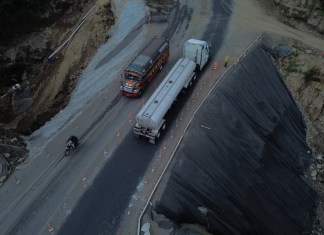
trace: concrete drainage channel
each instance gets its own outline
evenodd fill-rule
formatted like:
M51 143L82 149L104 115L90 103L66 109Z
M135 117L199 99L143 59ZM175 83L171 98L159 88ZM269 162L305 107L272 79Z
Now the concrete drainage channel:
M261 32L260 34L245 50L238 58L238 59L225 70L217 81L212 87L205 98L202 101L196 109L192 115L184 130L171 155L171 156L162 172L151 193L149 197L141 211L141 213L138 219L137 228L137 235L141 235L141 231L145 235L149 235L150 233L149 228L150 230L150 224L146 223L145 222L142 226L142 219L144 214L145 214L148 207L159 185L173 158L188 128L194 117L202 105L209 96L214 89L222 80L224 76L230 69L238 64L241 59L245 57L256 44L258 44L260 39L263 35Z

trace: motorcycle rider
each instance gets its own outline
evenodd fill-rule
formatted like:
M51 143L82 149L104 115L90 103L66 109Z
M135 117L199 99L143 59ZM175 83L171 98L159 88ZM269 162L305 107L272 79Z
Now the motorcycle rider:
M78 138L77 137L72 135L68 140L67 142L67 146L72 147L70 148L74 149L78 146L79 142Z

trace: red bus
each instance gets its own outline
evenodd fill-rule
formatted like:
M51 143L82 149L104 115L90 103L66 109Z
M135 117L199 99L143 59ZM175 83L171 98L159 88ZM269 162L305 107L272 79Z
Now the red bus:
M151 81L157 73L158 71L162 70L163 66L166 62L169 56L169 41L163 37L154 37L148 44L131 62L123 71L123 81L121 81L120 90L121 93L126 96L137 97L141 96L145 88Z

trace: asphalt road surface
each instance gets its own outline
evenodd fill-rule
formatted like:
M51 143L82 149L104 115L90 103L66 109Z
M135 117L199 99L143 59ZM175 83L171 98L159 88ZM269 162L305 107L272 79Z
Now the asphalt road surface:
M89 124L89 131L83 135L80 147L68 158L62 158L53 165L51 172L42 176L42 187L30 188L31 194L25 193L24 205L16 212L20 214L13 218L6 234L47 234L51 232L57 233L58 229L54 230L53 223L58 227L63 224L58 233L63 234L114 234L123 213L127 207L130 199L152 158L159 148L159 144L152 145L141 139L132 138L131 130L132 124L128 123L129 113L136 113L140 107L142 102L150 96L154 90L153 85L145 91L143 99L129 99L116 93L112 98L102 105L103 113L95 122ZM214 13L205 17L212 17L206 20L210 24L202 25L200 20L194 21L192 15L200 1L189 1L188 5L178 5L173 10L170 19L159 24L167 24L165 29L161 34L171 39L171 53L170 58L162 72L156 77L156 81L161 81L165 75L164 71L169 71L175 62L181 55L181 46L184 41L184 36L190 34L197 27L204 33L202 39L212 44L212 57L216 54L221 44L231 12L231 1L221 1L214 1L210 10ZM169 116L171 121L178 112L186 98L178 106L174 108ZM98 66L102 66L119 54L109 54ZM126 47L131 37L127 37L119 46ZM142 28L138 28L131 35L138 34ZM146 37L154 37L148 31ZM116 126L124 126L121 128L116 132ZM37 198L33 197L28 195L37 195ZM77 195L83 195L81 198Z

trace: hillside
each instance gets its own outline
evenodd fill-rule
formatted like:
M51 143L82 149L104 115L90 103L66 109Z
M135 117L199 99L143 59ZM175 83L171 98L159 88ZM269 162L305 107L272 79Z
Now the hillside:
M2 1L0 7L1 28L0 39L0 71L2 75L0 79L0 127L2 133L0 143L0 152L9 162L13 168L26 157L22 136L30 134L41 126L67 105L71 94L83 70L96 51L99 46L109 38L108 33L110 26L114 24L115 20L110 0L102 0L95 3L87 0L71 1L49 1L26 0L22 2L18 1ZM12 89L15 84L19 84L20 88L16 90Z
M113 7L110 0L98 0L95 5L90 0L66 1L58 1L50 0L46 1L28 0L22 2L6 0L0 3L0 19L1 24L0 43L0 70L2 75L0 79L0 126L1 130L0 147L0 153L9 164L0 173L1 184L14 168L28 156L22 137L31 133L49 120L66 105L83 69L101 44L109 39L108 31L115 21ZM308 122L308 140L314 151L314 163L311 167L309 174L313 180L314 186L324 196L322 185L324 178L323 156L324 148L324 111L323 107L324 93L324 53L317 46L287 37L282 37L279 41L293 47L296 52L293 56L280 60L284 80L301 108ZM282 1L276 0L263 1L257 1L266 11L269 16L274 16L285 24L301 31L314 35L323 40L324 36L324 12L323 1L302 1L288 0ZM48 61L48 57L61 45L67 40L83 21L82 26L68 43ZM18 83L21 88L13 92L12 86Z

